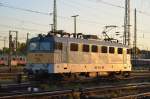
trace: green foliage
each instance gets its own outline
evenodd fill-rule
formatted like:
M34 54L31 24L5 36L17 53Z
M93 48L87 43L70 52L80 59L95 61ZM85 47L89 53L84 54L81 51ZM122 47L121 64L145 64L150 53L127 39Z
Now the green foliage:
M24 54L25 56L26 52L26 43L20 43L18 44L17 53L20 54Z
M4 49L3 47L3 53L8 54L9 54L9 48L5 47Z
M18 47L16 51L14 47L13 46L12 53L13 54L15 54L16 53L20 55L25 55L26 53L26 43L19 43L18 41ZM7 47L3 48L2 52L1 50L0 53L1 54L5 53L3 54L9 54L9 48L5 48Z

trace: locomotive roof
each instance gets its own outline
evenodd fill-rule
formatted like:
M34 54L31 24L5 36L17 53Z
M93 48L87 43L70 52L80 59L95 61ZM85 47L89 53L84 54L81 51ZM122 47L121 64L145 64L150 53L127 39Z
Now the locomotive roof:
M37 41L51 41L64 42L79 43L89 44L102 45L107 46L118 47L122 47L129 48L129 46L115 42L107 41L96 39L84 39L76 38L62 37L42 37L41 39L38 37L34 37L36 38L32 38L30 41L32 42Z

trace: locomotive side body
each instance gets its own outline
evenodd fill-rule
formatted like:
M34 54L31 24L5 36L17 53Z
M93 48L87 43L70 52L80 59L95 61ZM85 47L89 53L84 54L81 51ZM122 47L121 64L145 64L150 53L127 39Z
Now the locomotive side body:
M103 41L96 40L82 39L73 38L61 37L45 37L41 38L35 38L30 40L29 49L27 59L27 64L28 62L27 69L28 71L33 74L41 73L56 74L84 74L89 76L92 75L97 75L117 73L125 73L130 72L132 67L130 61L129 47L121 44ZM41 46L39 43L37 45L39 44L39 48L30 51L31 47L36 46L32 43L36 43L35 42L41 42Z

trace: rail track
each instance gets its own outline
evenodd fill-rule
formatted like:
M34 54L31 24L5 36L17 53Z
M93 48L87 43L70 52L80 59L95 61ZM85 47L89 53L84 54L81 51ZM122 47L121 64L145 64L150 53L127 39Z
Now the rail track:
M116 82L125 83L131 83L138 82L138 80L140 84L140 81L150 81L150 72L148 71L144 72L133 72L132 71L131 76L127 77L128 78L122 77L118 76L120 77L105 77L91 78L80 78L76 80L62 81L62 84L65 84L66 82L69 83L67 82L72 83L80 83L84 84L92 82L101 83L102 81L102 83L106 82L104 83L109 84L111 82L112 83ZM56 83L57 85L57 82Z
M110 86L112 85L107 86L93 87L89 88L71 89L64 90L48 91L31 92L17 93L17 92L13 94L5 96L1 96L0 99L101 99L99 98L106 99L110 99L110 97L113 98L125 99L129 97L137 97L144 96L149 97L150 87L150 83L139 83L137 84L132 84L120 85ZM141 93L145 93L146 94L141 94ZM131 94L136 94L136 96L134 95Z
M140 78L140 77L138 78L137 76L136 80L134 77L130 78L121 80L123 79L119 80L121 79L109 79L105 78L101 79L95 79L93 78L77 80L75 81L76 80L72 81L67 81L51 82L52 83L42 82L34 81L23 83L7 84L1 84L1 90L8 90L8 92L12 91L16 91L23 90L19 87L23 85L24 87L24 85L28 86L26 85L31 86L35 86L42 89L47 90L58 90L68 88L74 89L75 88L82 88L80 87L84 88L88 87L92 86L91 87L96 85L100 86L113 85L113 86L116 85L131 83L135 83L150 82L150 78L148 77L144 77ZM50 88L45 88L45 86L48 87ZM44 84L44 88L43 86Z
M130 83L137 83L146 82L150 82L150 72L148 71L139 71L141 72L136 71L131 73L131 77L127 78L111 79L105 78L107 77L95 79L80 79L73 81L69 81L69 83L65 81L53 83L51 83L52 85L50 86L59 86L54 89L57 91L47 90L49 91L42 90L38 87L35 87L35 85L30 83L26 84L19 84L1 85L0 92L0 99L43 99L47 98L50 99L56 98L54 99L93 99L93 98L97 99L105 97L104 98L104 99L112 97L115 98L117 97L121 99L125 99L131 96L132 97L140 97L143 93L143 97L149 97L147 93L148 92L150 92L150 85L149 83L147 84L136 84L126 85L125 84ZM12 79L16 79L18 73L0 73L0 80L2 77L6 78L4 77L12 76L11 80ZM136 93L127 94L123 94L131 90ZM75 86L75 87L70 86L66 88L69 84L76 84L78 87ZM93 87L92 86L96 86L94 85L101 86L106 86L104 87ZM34 93L34 88L39 88L37 92L37 89ZM86 84L92 82L94 84ZM26 90L30 88L31 88L30 91ZM144 90L144 88L147 89L149 89L149 90ZM68 90L63 90L63 89L67 89ZM90 86L92 87L91 88L88 87ZM122 85L120 84L124 84L125 85Z
M24 78L26 76L23 72L24 67L20 66L12 66L11 69L7 66L0 66L0 84L1 82L1 81L5 81L9 80L14 81L18 81L19 79L20 78ZM20 76L21 76L22 77L20 77Z
M21 83L19 84L1 84L0 87L0 91L1 93L0 94L6 92L10 92L16 90L23 89L27 90L25 89L32 86L32 84L30 83Z
M28 76L23 73L23 68L21 67L17 67L19 68L15 67L14 70L15 71L10 72L6 71L8 70L4 71L6 69L2 70L1 69L3 68L0 68L0 72L1 70L0 75L0 81L5 80L11 80L17 82L21 82L22 79L26 79L27 77ZM131 75L131 77L125 78L120 77L122 78L118 77L117 78L118 79L123 80L137 79L141 78L145 78L150 77L150 72L148 71L141 71L143 72L139 71L141 72L135 71L137 72L132 72ZM91 81L91 79L89 80L81 79L83 80L79 79L81 80L77 80L73 81L71 78L71 83L72 81L75 82L84 82ZM97 78L99 79L103 79L101 80L107 79L109 79L105 77L103 78ZM113 78L115 79L116 81L116 78ZM110 79L112 79L111 77Z
M141 93L139 94L126 96L114 98L112 99L150 99L150 92L146 92L148 93Z
M0 73L0 80L9 80L7 79L12 80L16 80L19 75L22 76L26 76L22 73Z
M82 84L86 85L88 83L95 83L93 84L98 83L103 84L105 83L106 85L110 83L110 82L113 83L118 82L119 84L124 83L131 83L138 82L140 83L142 81L150 81L149 79L150 77L150 72L133 72L132 74L131 72L131 77L125 78L114 78L108 77L92 78L84 78L74 79L63 81L65 80L59 81L49 81L49 79L47 83L45 80L43 80L45 81L41 83L45 83L47 84L48 83L50 85L59 85L57 86L64 84L64 85L67 84L68 86L68 82L70 84L79 84L83 85ZM2 84L3 83L3 79L5 84L6 83L8 82L5 82L5 80L6 80L10 79L14 81L11 83L14 83L29 82L26 78L28 76L22 73L0 73L0 84ZM38 83L36 82L34 82L34 83ZM42 82L38 82L39 83L40 83Z
M23 72L24 67L22 66L12 66L11 68L8 66L0 66L0 73L8 73L9 72L14 73L18 73Z

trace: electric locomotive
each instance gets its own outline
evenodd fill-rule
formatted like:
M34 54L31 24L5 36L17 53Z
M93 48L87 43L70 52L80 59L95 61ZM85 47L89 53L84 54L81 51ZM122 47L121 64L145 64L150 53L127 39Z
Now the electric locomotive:
M71 34L62 32L60 33L51 32L47 34L49 35L40 35L29 40L28 44L27 63L26 69L27 73L31 76L40 75L46 75L50 76L61 75L67 75L67 77L69 77L73 75L82 75L90 77L105 76L116 75L120 75L129 76L132 66L131 67L130 56L130 47L126 45L120 44L116 42L100 40L96 35L84 35L81 33L75 34Z

